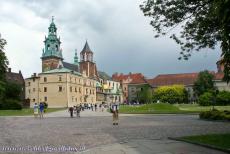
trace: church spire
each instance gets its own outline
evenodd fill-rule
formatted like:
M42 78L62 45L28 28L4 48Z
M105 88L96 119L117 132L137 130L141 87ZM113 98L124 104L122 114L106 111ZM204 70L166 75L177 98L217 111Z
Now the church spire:
M93 53L90 48L88 44L87 39L83 49L82 50L80 54L81 58L81 61L86 61L93 62Z
M56 33L57 29L55 24L54 23L54 16L52 16L51 24L50 25L48 29L49 31L49 35L56 35Z
M60 47L61 42L60 40L60 36L58 39L57 34L57 30L56 26L54 22L54 18L52 15L52 19L49 27L48 28L48 37L45 37L45 42L44 40L45 46L46 47L44 47L41 59L45 59L53 57L54 58L56 58L60 60L63 60L62 53L62 51Z
M87 39L84 47L82 51L83 52L92 52L88 44Z

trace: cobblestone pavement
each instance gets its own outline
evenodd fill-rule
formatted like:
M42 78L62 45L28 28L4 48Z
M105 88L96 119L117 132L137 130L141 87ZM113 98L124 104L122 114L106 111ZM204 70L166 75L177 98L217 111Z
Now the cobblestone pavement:
M67 145L67 146L78 147L82 145L87 149L94 149L94 148L112 144L127 143L130 141L144 140L163 141L168 141L167 137L175 137L211 133L219 133L230 132L230 123L224 122L216 122L199 120L197 115L142 115L128 116L124 115L120 116L120 122L118 126L112 126L112 116L108 113L97 113L90 111L84 111L81 116L81 118L70 118L67 111L60 111L56 113L58 117L55 117L55 113L46 115L46 117L42 120L31 117L0 117L0 146L15 146L19 147L32 146L46 146L48 145L57 147ZM99 114L101 116L94 116Z

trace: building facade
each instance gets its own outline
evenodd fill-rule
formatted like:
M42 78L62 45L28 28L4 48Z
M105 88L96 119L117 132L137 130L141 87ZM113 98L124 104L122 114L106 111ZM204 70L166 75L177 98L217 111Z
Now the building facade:
M100 102L104 102L108 103L115 102L123 102L123 95L122 88L120 82L114 81L109 75L104 72L98 71L99 81L97 85L97 101Z
M34 103L41 102L45 102L47 103L49 107L55 108L68 107L76 105L83 103L95 103L96 101L96 81L92 79L85 77L83 77L80 73L71 71L71 70L64 68L59 68L57 69L52 70L42 73L41 73L36 76L36 74L31 77L32 78L27 78L25 82L26 88L26 98L30 98L31 101L30 106L33 107Z
M60 47L61 42L57 35L57 29L53 19L48 29L48 37L45 37L44 46L41 59L42 61L42 72L37 75L35 74L25 80L25 86L26 98L30 103L30 107L33 107L34 103L45 102L52 108L68 107L76 105L82 103L96 103L96 83L98 78L97 73L96 65L93 61L93 53L90 49L87 40L84 47L80 54L81 54L81 60L79 63L77 53L76 51L73 59L73 63L69 63L64 61L62 54L62 50Z
M130 73L126 75L122 74L121 74L116 73L112 75L112 80L119 82L122 88L121 87L123 94L123 102L125 103L129 103L130 99L129 100L131 94L129 90L129 85L135 85L144 84L146 83L145 78L141 73Z

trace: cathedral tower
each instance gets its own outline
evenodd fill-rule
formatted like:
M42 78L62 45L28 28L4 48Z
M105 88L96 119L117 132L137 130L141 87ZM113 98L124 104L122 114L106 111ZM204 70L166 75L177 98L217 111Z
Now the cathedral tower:
M45 48L43 49L42 58L41 56L42 62L42 72L48 71L54 69L56 69L60 61L63 61L62 52L62 50L60 48L61 40L60 42L60 38L61 37L57 38L57 29L55 24L54 23L54 19L52 16L52 21L48 29L48 37L45 37L45 42L44 40Z
M90 48L87 41L86 41L85 45L83 49L80 54L80 71L81 73L86 75L88 77L93 78L97 78L98 76L96 65L93 60L93 53Z

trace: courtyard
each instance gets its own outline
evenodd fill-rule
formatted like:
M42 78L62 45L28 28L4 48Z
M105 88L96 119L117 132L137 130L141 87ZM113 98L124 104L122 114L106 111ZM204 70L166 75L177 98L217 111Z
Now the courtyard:
M22 117L18 116L10 117L0 117L0 145L6 147L47 146L58 147L62 146L79 147L84 147L82 153L163 153L224 153L222 152L182 142L167 139L170 137L177 137L193 135L219 133L230 133L230 123L226 122L217 122L200 120L197 115L185 115L181 114L175 115L166 114L162 115L130 115L124 114L120 115L120 122L118 126L113 126L110 113L104 112L83 111L80 118L70 118L69 113L65 110L46 114L44 119L36 119L31 116L26 116ZM41 151L35 151L31 153L44 153Z

